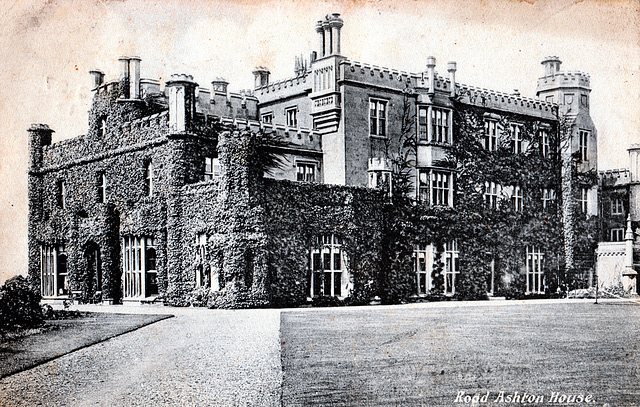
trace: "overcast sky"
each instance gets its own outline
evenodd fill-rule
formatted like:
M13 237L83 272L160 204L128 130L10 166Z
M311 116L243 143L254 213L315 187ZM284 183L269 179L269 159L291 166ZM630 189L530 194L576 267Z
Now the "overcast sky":
M376 1L185 1L141 1L2 0L0 12L0 281L15 273L26 273L27 249L27 129L31 123L46 123L55 130L54 141L86 133L90 97L90 69L103 69L108 79L117 77L119 55L140 55L142 77L165 80L173 73L190 73L201 86L209 87L213 77L226 77L233 91L253 87L252 68L260 64L271 69L273 81L293 76L294 56L302 54L307 58L316 45L315 22L326 14L336 12L343 14L342 54L356 61L412 72L424 71L427 57L434 54L439 72L446 73L446 61L458 62L456 78L461 83L508 92L518 89L525 96L534 97L537 78L542 75L541 59L549 55L559 55L564 70L578 70L591 74L591 114L598 131L598 164L600 169L628 167L626 150L631 143L640 143L640 1L566 1L505 0L463 1L380 0Z

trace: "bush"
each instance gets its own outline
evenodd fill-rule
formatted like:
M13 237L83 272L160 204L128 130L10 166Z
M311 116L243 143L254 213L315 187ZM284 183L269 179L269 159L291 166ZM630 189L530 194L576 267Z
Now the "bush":
M41 296L38 290L35 290L23 276L16 276L7 280L0 289L0 331L4 334L5 332L19 328L27 328L36 326L42 323L43 319L42 312L40 305Z

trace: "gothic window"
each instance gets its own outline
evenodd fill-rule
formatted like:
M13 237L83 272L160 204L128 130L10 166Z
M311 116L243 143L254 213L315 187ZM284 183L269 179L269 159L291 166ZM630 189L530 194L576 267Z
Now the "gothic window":
M611 202L611 214L614 215L623 215L624 213L623 201L619 198L613 198Z
M544 188L543 190L542 197L543 209L545 209L549 208L552 202L555 201L556 197L555 190L550 188Z
M541 130L539 131L540 139L541 154L543 158L548 158L550 154L550 145L549 132L546 130Z
M612 228L610 231L610 241L613 242L619 242L624 241L624 228Z
M518 212L522 212L523 210L523 192L521 187L519 186L514 186L513 188L513 192L511 197L514 211Z
M544 255L540 250L540 249L533 246L526 246L526 275L527 273L526 290L527 293L544 293L544 280L543 261Z
M210 269L207 260L207 236L205 233L201 233L196 236L196 245L197 249L196 256L196 286L203 286L210 287Z
M316 182L316 163L296 162L296 180L306 182Z
M293 108L288 108L285 110L286 122L286 126L289 127L296 128L298 127L297 114L297 107L291 107Z
M502 189L500 185L493 182L485 182L485 191L484 195L485 203L486 207L492 209L497 209L500 195Z
M414 257L417 285L417 290L418 294L426 294L431 288L431 275L433 263L433 245L416 245L414 248Z
M41 277L41 294L45 297L50 297L68 294L67 279L67 256L63 245L41 245L40 249L41 255L40 269Z
M210 157L205 157L205 161L204 180L208 181L220 176L221 174L221 170L219 160L218 158Z
M588 139L590 134L589 132L584 130L580 130L579 133L579 150L580 158L583 162L588 160Z
M453 240L445 244L445 250L443 254L444 258L444 292L447 294L455 294L455 287L457 276L459 273L459 268L458 264L459 256L458 245L457 240Z
M342 240L333 234L324 234L318 237L317 246L320 246L311 251L311 270L310 293L311 297L322 296L335 296L340 297L345 296L349 293L344 292L342 280L347 278L345 255L342 249Z
M375 99L370 99L370 135L382 137L386 137L387 133L386 129L387 111L387 101Z
M511 149L514 154L519 154L523 152L523 143L521 131L521 126L513 123L510 127L511 131Z
M450 128L449 123L450 111L448 110L433 107L431 110L431 141L442 143L451 143Z
M154 237L142 236L125 236L122 241L123 285L123 298L135 298L146 297L158 294L157 268L157 255Z
M494 120L486 120L485 123L484 144L484 148L489 151L496 151L498 144L498 123Z

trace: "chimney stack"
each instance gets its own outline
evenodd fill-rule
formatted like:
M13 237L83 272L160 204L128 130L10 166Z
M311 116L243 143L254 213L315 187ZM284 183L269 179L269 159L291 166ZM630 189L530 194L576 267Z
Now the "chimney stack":
M456 62L450 61L447 65L447 69L449 73L451 89L450 92L450 96L455 98L456 94L456 89L455 74L457 67L457 66Z
M323 20L318 20L316 26L316 31L319 35L319 41L318 54L319 58L321 58L325 56L325 37L323 25Z
M121 72L120 79L122 90L121 97L125 99L129 99L129 74L130 76L129 67L129 57L121 57L117 60L121 62Z
M134 99L140 99L140 66L141 58L134 56L129 58L129 98Z
M431 94L435 93L435 74L436 58L433 56L429 56L427 59L427 67L429 86L428 93L432 93Z
M253 72L255 81L254 86L256 89L261 87L266 86L269 84L269 79L270 71L265 67L260 66L255 68Z
M93 88L91 89L96 89L103 84L104 80L104 74L102 71L98 70L91 70L89 72L93 79Z

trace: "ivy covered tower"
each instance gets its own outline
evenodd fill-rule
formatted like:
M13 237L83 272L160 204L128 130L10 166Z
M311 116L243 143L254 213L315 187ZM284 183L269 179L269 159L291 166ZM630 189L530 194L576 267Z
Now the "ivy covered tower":
M598 214L597 161L597 133L589 112L590 79L588 74L575 71L561 71L560 67L562 63L558 57L552 56L543 59L544 73L538 80L536 95L540 98L558 105L558 114L560 137L560 152L562 159L562 197L563 201L562 212L564 227L565 253L565 263L568 270L584 277L593 255L590 245L579 244L579 239L588 237L588 228L580 228L580 221Z

